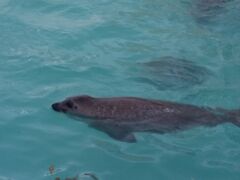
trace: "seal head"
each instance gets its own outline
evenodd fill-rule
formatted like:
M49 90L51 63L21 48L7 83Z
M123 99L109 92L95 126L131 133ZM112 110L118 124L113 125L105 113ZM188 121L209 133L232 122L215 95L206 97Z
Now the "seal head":
M90 113L89 108L92 104L93 106L93 101L91 100L95 99L91 97L86 95L81 95L83 96L76 96L67 98L63 101L54 103L51 105L52 109L58 112L62 112L64 113L76 115L83 116L92 116L91 111Z

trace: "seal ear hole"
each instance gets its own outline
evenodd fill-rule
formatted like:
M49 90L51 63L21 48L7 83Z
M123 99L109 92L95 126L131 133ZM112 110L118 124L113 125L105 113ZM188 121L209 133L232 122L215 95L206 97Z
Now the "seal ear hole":
M74 109L78 109L78 107L77 106L73 106Z
M66 104L67 107L69 108L73 108L73 103L70 101L69 100Z

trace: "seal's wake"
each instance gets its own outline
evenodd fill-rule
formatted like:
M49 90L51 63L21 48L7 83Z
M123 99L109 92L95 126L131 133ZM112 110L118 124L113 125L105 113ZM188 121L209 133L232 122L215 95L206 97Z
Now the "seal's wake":
M130 142L137 142L133 132L147 132L162 133L171 132L197 126L215 126L222 123L230 122L240 127L240 110L230 110L215 108L200 107L192 105L169 102L166 101L143 99L144 98L128 97L96 98L84 95L85 96L78 96L70 97L65 100L64 101L52 104L52 108L56 111L86 118L85 122L96 129L103 131L113 138L121 141Z

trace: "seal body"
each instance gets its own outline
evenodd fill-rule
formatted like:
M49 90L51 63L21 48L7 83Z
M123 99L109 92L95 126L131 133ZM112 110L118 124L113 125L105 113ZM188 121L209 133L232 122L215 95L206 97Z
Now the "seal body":
M85 96L76 96L67 98L63 101L52 104L52 108L56 111L76 116L83 117L82 120L91 126L106 133L113 138L121 141L132 142L137 142L133 132L144 132L165 133L201 125L208 126L212 126L229 121L228 115L228 111L223 109L218 109L199 107L192 105L183 104L164 101L146 99L134 97L122 97L100 98L96 98L84 95ZM237 110L235 115L229 115L230 119L233 119L240 114Z

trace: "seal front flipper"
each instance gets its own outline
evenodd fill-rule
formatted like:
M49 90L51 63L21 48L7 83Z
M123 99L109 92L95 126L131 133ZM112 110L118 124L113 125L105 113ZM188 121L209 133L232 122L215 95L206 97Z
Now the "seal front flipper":
M98 122L95 122L88 125L96 129L106 133L107 134L114 139L116 139L116 140L130 143L134 143L137 142L137 141L133 133L125 128L120 126L116 124L110 124Z
M133 133L129 133L128 131L127 133L123 132L125 133L121 132L120 133L118 132L119 133L113 132L109 132L105 131L105 133L106 133L111 137L117 140L130 143L134 143L137 142L137 141Z

